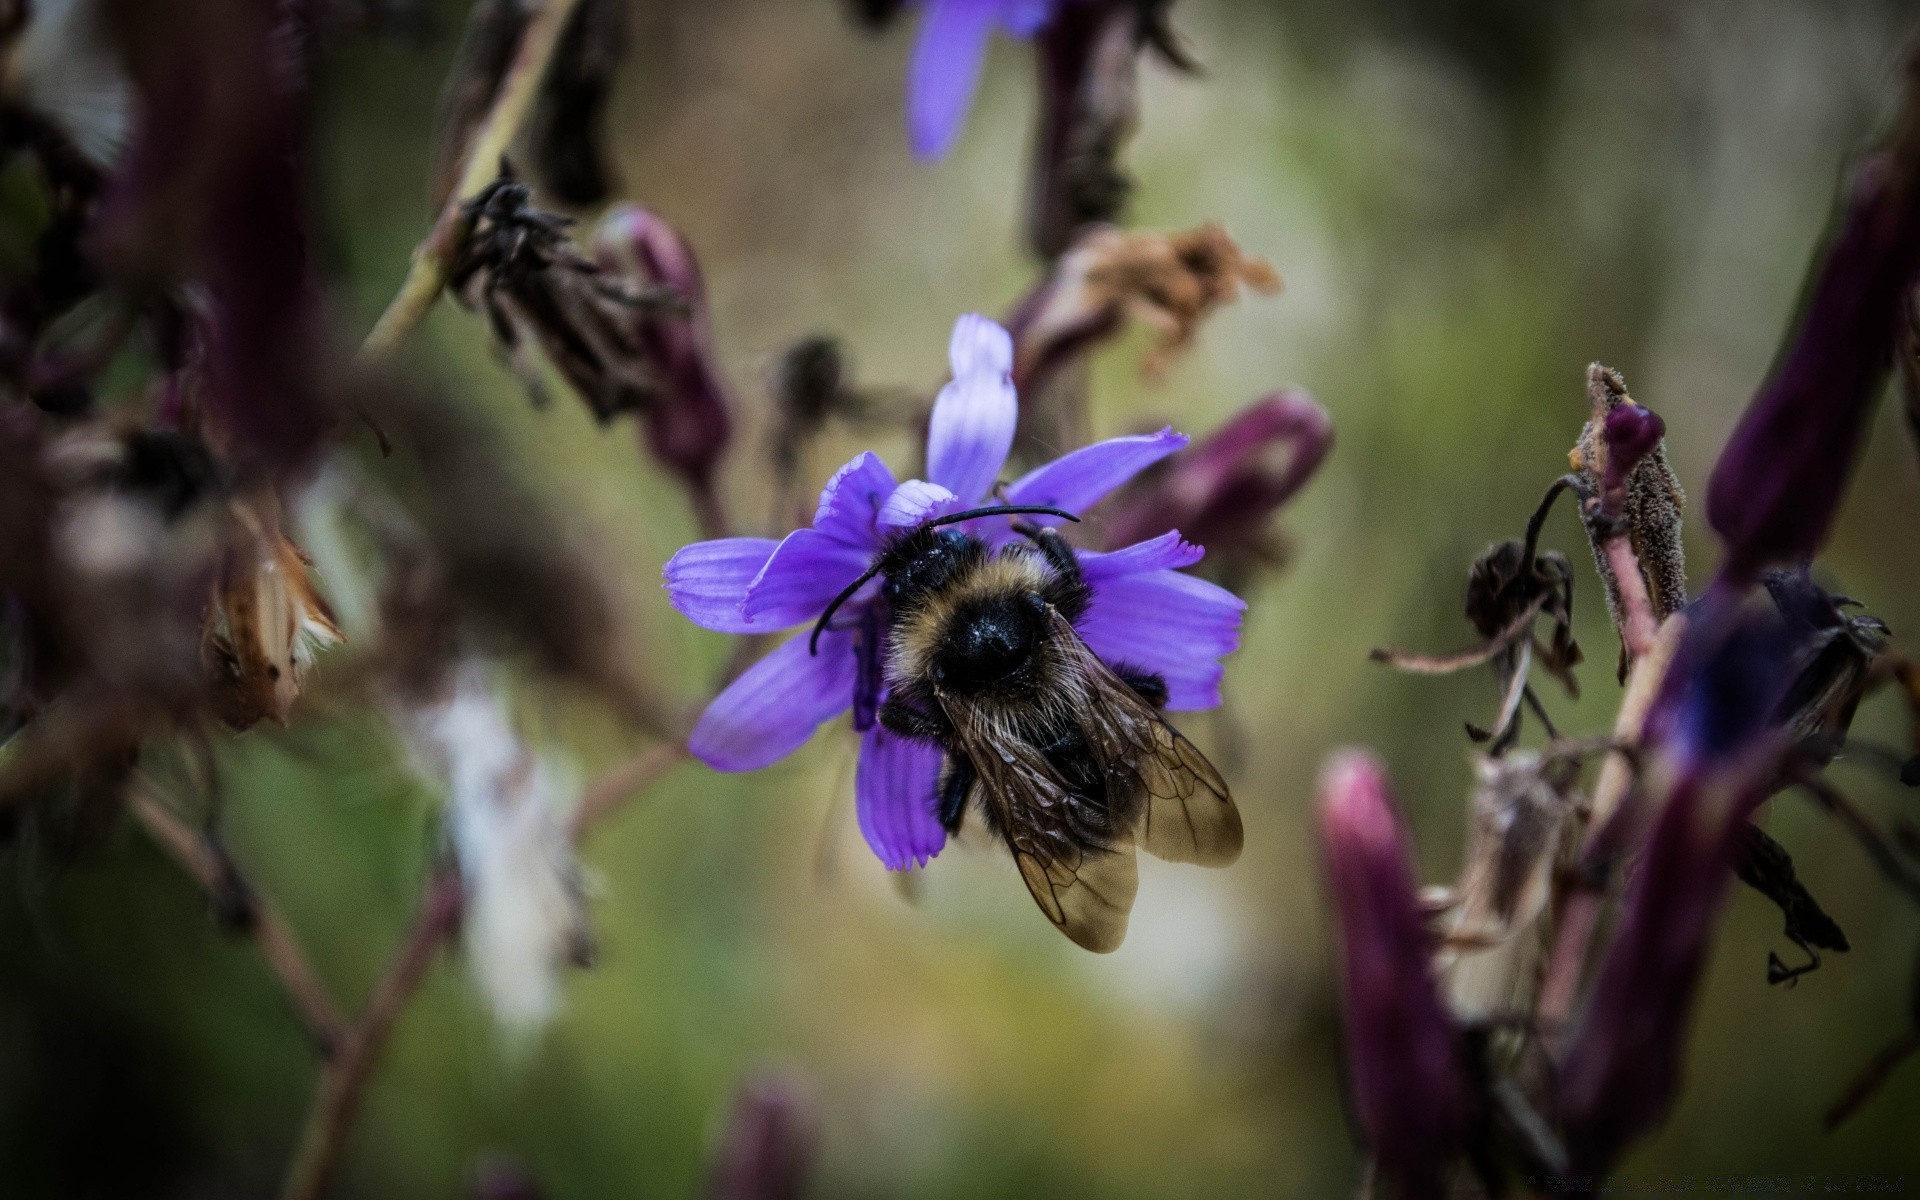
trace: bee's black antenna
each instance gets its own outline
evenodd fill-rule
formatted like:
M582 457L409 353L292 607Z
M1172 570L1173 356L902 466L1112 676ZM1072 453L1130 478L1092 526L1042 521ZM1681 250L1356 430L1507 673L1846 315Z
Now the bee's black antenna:
M817 640L825 630L832 616L845 602L867 582L880 572L883 559L878 559L855 580L845 588L831 601L814 626L809 639L809 656L817 656Z
M919 528L931 528L991 515L1052 515L1076 522L1081 519L1075 514L1053 506L1033 505L1006 505L977 508L940 517L922 524ZM809 656L816 656L819 637L826 629L831 618L844 603L867 582L880 572L883 559L877 560L832 600L818 619L809 637Z
M1031 514L1057 516L1077 523L1080 519L1077 515L1057 507L1040 505L1005 505L977 508L943 516L927 522L921 527L928 528L946 525L986 516Z

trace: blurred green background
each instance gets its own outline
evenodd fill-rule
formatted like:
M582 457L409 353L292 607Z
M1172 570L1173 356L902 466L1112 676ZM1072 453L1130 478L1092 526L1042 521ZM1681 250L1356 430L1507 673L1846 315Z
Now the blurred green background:
M558 1197L686 1196L696 1191L719 1112L741 1076L770 1066L808 1081L823 1134L815 1196L1339 1196L1358 1179L1339 1081L1338 1030L1310 822L1314 774L1333 746L1375 745L1391 765L1433 881L1457 869L1467 766L1462 720L1488 717L1490 679L1398 677L1366 661L1372 645L1448 649L1469 640L1459 613L1466 565L1486 543L1516 534L1584 420L1583 367L1605 360L1668 422L1674 466L1697 497L1721 441L1769 363L1847 158L1886 118L1911 6L1889 0L1181 2L1174 18L1208 71L1201 79L1144 66L1134 224L1181 229L1215 218L1287 277L1285 293L1224 310L1159 386L1139 381L1142 338L1104 350L1095 370L1096 429L1106 435L1165 418L1196 435L1283 383L1308 387L1334 415L1339 441L1326 469L1284 519L1295 560L1255 590L1224 713L1184 723L1229 769L1247 825L1247 854L1226 873L1147 864L1129 942L1110 958L1082 954L1040 919L1003 857L978 844L949 848L907 900L865 849L851 820L852 737L836 726L787 763L746 778L681 765L589 844L600 965L567 979L564 1011L537 1044L502 1044L455 956L443 961L401 1023L350 1147L341 1197L460 1196L478 1155L511 1155ZM738 513L765 514L767 382L780 349L815 331L845 338L864 382L933 387L956 314L1003 311L1034 279L1018 234L1034 93L1029 49L999 41L958 152L935 166L907 154L901 107L912 21L867 37L829 0L643 2L612 122L624 192L675 221L702 256L742 426L725 485ZM238 1197L271 1193L298 1128L316 1067L254 953L214 932L198 890L131 828L79 863L53 863L19 849L0 906L0 1195ZM1763 982L1780 918L1752 893L1735 894L1699 1009L1679 1112L1628 1161L1621 1195L1895 1194L1920 1182L1919 1066L1838 1134L1821 1133L1820 1112L1906 1014L1920 926L1834 828L1788 797L1770 823L1855 946L1790 990ZM285 908L331 985L357 1006L410 911L434 834L434 811L375 715L313 706L289 730L221 741L234 854ZM537 413L487 351L481 322L444 304L409 355L497 431L516 471L597 553L618 582L635 669L691 703L732 647L675 615L658 586L659 564L695 533L682 494L644 457L629 423L601 429L571 401ZM321 251L342 336L363 330L397 283L428 218L426 168L434 106L465 5L442 4L429 38L348 45L326 65L318 177ZM1920 629L1920 480L1896 406L1883 406L1823 573L1906 636ZM1548 701L1570 731L1604 731L1616 702L1614 646L1576 522L1565 508L1548 528L1577 563L1586 696ZM578 700L531 689L530 727L590 774L638 745ZM1869 770L1842 763L1834 776L1883 814L1915 802ZM864 442L840 433L814 449L804 473L815 485ZM1697 586L1714 564L1713 539L1696 520L1687 530ZM1858 730L1898 742L1903 718L1881 699Z

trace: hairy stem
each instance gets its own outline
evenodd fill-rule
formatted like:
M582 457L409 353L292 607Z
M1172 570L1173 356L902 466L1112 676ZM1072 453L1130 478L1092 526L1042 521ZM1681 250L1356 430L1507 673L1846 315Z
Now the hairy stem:
M503 79L492 106L472 138L459 179L428 236L416 248L405 280L360 347L362 361L388 356L422 322L442 292L453 265L473 230L462 208L498 176L501 159L526 120L555 51L579 0L547 0L529 20L514 60Z
M231 861L145 787L137 785L129 790L128 809L157 846L175 861L213 897L228 895L244 899L243 926L323 1059L334 1057L347 1035L347 1022L277 909L248 882L238 876Z

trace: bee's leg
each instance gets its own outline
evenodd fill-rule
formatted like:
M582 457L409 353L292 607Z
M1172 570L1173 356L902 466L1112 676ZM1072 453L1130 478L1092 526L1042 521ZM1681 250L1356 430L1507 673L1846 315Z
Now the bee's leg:
M913 740L943 744L953 735L953 729L943 713L932 714L915 707L896 697L890 697L879 707L878 719L885 728L899 736Z
M1055 577L1047 589L1046 599L1071 622L1084 615L1091 598L1091 590L1085 580L1079 561L1072 548L1056 529L1036 526L1028 522L1017 522L1013 527L1033 543L1052 568Z
M1119 678L1144 700L1155 708L1164 708L1168 697L1168 688L1164 678L1157 674L1119 665L1114 669Z
M947 769L940 781L938 816L943 827L950 836L958 833L965 815L967 799L977 778L977 772L971 759L963 755L949 755Z

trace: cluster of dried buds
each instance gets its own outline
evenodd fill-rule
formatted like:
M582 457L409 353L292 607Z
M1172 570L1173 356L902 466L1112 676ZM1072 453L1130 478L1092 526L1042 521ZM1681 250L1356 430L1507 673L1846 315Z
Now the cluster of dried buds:
M1718 577L1690 599L1679 537L1683 494L1665 455L1661 419L1631 398L1618 371L1589 368L1590 420L1523 538L1490 548L1470 573L1466 614L1484 642L1448 657L1378 651L1375 657L1404 669L1437 673L1491 663L1502 700L1492 727L1478 729L1464 866L1451 886L1417 889L1408 840L1379 763L1361 754L1337 758L1321 779L1320 822L1326 870L1338 917L1354 1115L1381 1177L1403 1196L1503 1192L1516 1176L1530 1190L1559 1195L1593 1195L1632 1143L1660 1126L1678 1093L1685 1033L1724 897L1736 877L1777 904L1801 963L1766 955L1768 982L1796 981L1849 940L1796 875L1790 853L1759 826L1767 799L1797 789L1857 841L1888 883L1920 903L1920 853L1884 832L1821 772L1842 753L1871 764L1894 760L1905 783L1920 782L1920 758L1848 739L1862 700L1888 687L1914 707L1914 667L1896 653L1884 624L1815 584L1810 571L1843 495L1873 405L1895 360L1920 273L1920 89L1885 149L1860 167L1832 240L1815 260L1809 298L1779 360L1725 447L1708 485L1707 518L1725 548ZM1535 662L1572 691L1579 652L1570 635L1573 571L1566 556L1540 549L1543 524L1555 496L1574 493L1621 646L1622 703L1610 738L1585 742L1561 737L1527 679ZM1920 1038L1907 1030L1827 1115L1847 1117ZM1539 748L1520 747L1522 704L1546 727Z

